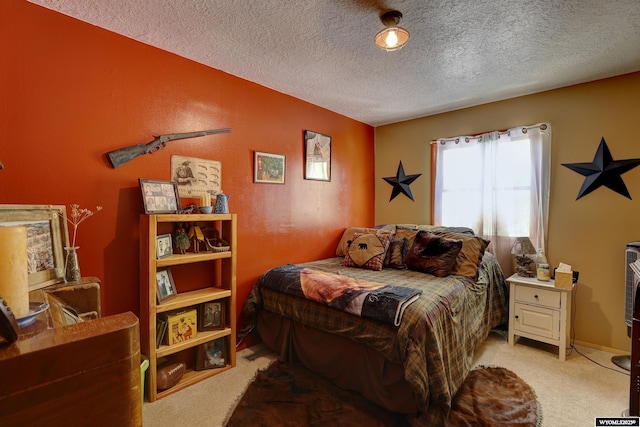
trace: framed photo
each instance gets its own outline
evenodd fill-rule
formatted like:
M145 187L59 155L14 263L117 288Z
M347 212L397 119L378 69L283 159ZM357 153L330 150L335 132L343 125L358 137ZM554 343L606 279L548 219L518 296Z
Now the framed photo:
M175 286L171 272L169 268L161 269L156 272L157 297L157 301L159 304L164 302L177 296L177 292Z
M284 155L262 152L258 151L254 151L254 183L286 184L285 183L286 159Z
M204 303L199 306L198 321L198 331L220 330L225 328L225 301L216 301L214 302L208 302Z
M145 214L170 213L175 213L181 208L177 185L175 182L154 180L140 178L139 181L144 203Z
M157 259L165 258L173 254L172 243L172 234L163 234L165 235L160 235L156 237L156 249Z
M64 281L65 259L64 247L69 246L68 229L66 215L66 206L62 205L0 205L0 226L26 226L27 232L28 281L30 291L35 290Z
M305 130L304 133L305 160L305 170L304 179L310 180L331 181L331 137L313 131Z
M196 361L195 370L201 370L219 368L226 366L227 357L226 342L225 338L220 338L215 340L199 345L196 354Z

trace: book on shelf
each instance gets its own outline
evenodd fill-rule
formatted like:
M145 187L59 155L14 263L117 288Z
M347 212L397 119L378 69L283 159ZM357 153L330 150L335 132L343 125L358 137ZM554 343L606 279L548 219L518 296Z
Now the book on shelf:
M163 341L168 327L168 323L166 315L161 314L156 316L156 348L160 347Z

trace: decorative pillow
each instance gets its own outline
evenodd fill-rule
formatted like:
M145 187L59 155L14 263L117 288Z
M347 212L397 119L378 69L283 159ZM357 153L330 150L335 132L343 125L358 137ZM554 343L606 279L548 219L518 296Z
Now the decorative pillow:
M438 236L428 231L420 231L416 234L414 242L409 251L406 258L406 263L409 269L428 273L440 277L447 276L456 262L456 259L461 250L463 242L460 240L456 240Z
M365 234L355 233L354 238L350 243L348 247L347 252L343 261L343 265L349 267L359 267L371 270L378 271L382 270L385 257L391 238L391 234Z
M450 274L468 277L475 279L478 273L478 268L484 255L485 250L490 242L478 236L471 236L467 234L461 234L448 232L434 231L432 233L438 236L462 241L462 248L459 253L455 264L451 270Z
M472 228L461 226L439 226L427 224L395 224L396 228L418 231L422 230L427 231L431 231L450 232L454 233L463 234L476 235Z
M405 237L409 238L411 247L416 233L419 231L442 232L459 234L463 234L471 236L475 236L474 232L471 228L465 227L457 227L414 224L396 224L396 228L395 237Z
M395 234L396 229L396 225L394 224L380 224L373 227L375 229L383 231L387 231L393 234Z
M387 252L384 263L384 267L389 267L399 269L407 269L407 266L405 262L409 247L409 240L404 237L402 238L395 238L391 239Z
M413 244L416 235L418 231L414 229L414 230L398 227L395 234L394 238L406 238L408 241L408 247L410 248Z
M335 255L338 257L342 257L346 256L348 247L350 241L353 241L355 233L366 234L387 234L392 237L393 233L386 230L373 228L357 227L350 227L345 230L339 243L336 249Z

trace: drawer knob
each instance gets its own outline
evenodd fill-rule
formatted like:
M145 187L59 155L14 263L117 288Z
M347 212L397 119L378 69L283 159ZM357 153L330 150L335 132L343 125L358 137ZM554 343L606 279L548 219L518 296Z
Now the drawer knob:
M535 296L534 294L534 298L537 299L540 297L536 294Z
M519 316L517 315L515 315L515 319L519 319Z

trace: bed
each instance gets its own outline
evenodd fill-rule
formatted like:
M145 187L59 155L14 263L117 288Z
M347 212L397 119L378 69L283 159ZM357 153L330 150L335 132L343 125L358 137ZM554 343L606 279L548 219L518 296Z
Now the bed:
M470 229L406 224L395 224L372 228L350 227L345 231L333 257L307 263L277 267L261 274L245 303L243 313L249 327L254 326L263 342L278 353L281 361L297 361L343 388L357 391L373 402L391 411L415 415L422 425L443 425L451 406L452 399L471 369L474 351L486 338L492 329L506 323L508 311L508 291L502 271L494 255L486 250L489 242L475 235ZM351 303L336 304L335 294L323 287L330 281L346 281L357 282L366 300L383 301L377 289L387 296L392 291L407 298L391 306L391 314L383 318L367 315L365 308L353 309L353 301L364 299L351 297ZM331 294L331 298L303 295L310 288L308 276L314 278L315 288ZM378 240L381 244L370 253L378 253L374 261L362 262L368 255L358 257L358 250L371 249Z

